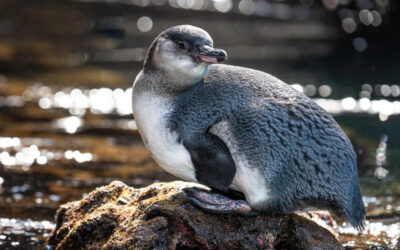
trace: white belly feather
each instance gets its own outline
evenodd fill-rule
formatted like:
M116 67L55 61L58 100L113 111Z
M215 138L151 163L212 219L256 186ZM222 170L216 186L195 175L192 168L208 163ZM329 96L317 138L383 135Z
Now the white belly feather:
M133 112L136 124L147 149L149 150L154 160L166 171L185 180L196 182L194 167L191 160L190 154L181 143L178 142L178 134L170 132L166 125L166 116L171 109L171 104L169 99L153 95L153 94L143 92L138 95L133 95Z

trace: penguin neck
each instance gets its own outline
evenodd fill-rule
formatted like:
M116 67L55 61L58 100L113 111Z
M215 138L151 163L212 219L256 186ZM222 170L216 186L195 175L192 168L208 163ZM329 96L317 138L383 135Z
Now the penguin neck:
M197 83L203 80L205 74L200 77L193 77L189 75L181 74L181 72L174 72L166 70L162 68L149 67L143 71L143 87L154 94L165 97L173 97L177 96L186 91L191 87Z

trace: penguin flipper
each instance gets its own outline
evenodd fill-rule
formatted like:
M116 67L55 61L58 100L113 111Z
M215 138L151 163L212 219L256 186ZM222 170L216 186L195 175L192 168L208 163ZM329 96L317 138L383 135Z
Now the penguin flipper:
M227 191L233 180L236 170L232 157L225 143L219 138L206 132L205 134L197 134L183 140L183 144L189 152L196 171L196 178L198 182L221 191Z

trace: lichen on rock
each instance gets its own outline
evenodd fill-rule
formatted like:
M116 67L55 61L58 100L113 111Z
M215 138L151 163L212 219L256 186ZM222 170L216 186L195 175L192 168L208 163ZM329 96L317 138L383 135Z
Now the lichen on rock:
M178 181L167 183L156 183L144 188L137 189L130 187L119 181L115 181L108 185L98 188L79 201L70 202L61 206L57 211L56 220L56 227L49 239L49 244L59 249L83 248L88 249L100 248L113 249L226 249L342 249L341 245L330 231L304 216L296 214L291 214L274 217L263 216L247 217L236 215L216 215L207 213L193 206L189 201L185 189L200 186L196 184Z

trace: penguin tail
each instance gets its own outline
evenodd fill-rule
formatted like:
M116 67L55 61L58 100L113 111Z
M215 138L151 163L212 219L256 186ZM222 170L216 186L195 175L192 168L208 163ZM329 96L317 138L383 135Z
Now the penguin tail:
M354 227L359 230L363 230L365 226L364 222L366 214L365 206L364 205L360 191L358 183L354 183L352 186L349 199L349 204L345 207L344 212L345 217L346 217L353 227Z

